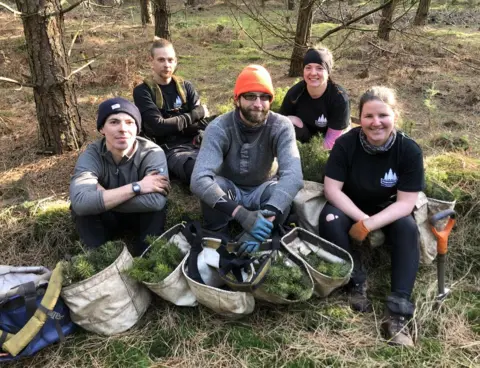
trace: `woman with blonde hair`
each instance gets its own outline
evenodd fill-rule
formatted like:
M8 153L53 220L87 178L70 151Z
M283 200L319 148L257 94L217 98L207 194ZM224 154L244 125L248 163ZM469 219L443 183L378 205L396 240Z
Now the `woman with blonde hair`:
M418 268L419 260L418 230L412 214L418 195L424 186L423 156L420 147L410 138L395 128L399 115L394 91L385 87L373 87L362 95L359 106L360 127L354 128L339 138L332 150L326 166L325 187L325 195L328 201L320 216L320 236L350 252L354 261L354 269L350 282L350 303L352 308L358 311L366 312L372 309L366 293L367 287L365 271L361 262L362 243L370 232L377 229L382 229L386 236L387 244L391 245L391 291L386 301L384 316L382 320L382 331L390 343L412 347L413 342L408 329L408 320L413 316L414 306L410 299Z

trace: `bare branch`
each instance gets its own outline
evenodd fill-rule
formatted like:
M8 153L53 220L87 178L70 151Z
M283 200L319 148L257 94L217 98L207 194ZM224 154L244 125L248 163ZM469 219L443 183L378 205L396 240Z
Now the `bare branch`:
M78 6L86 0L79 0L79 1L73 4L66 8L61 10L59 13L59 15L63 15L68 12L72 10ZM55 14L54 12L52 15Z
M69 80L73 75L79 72L90 65L91 64L96 60L94 59L92 60L90 60L90 61L79 68L71 72L65 79L65 80Z
M11 12L16 15L22 15L24 14L20 12L3 3L4 2L0 2L0 6L4 7L5 8Z
M19 81L9 78L4 77L0 77L0 81L1 81L18 85L22 87L26 87L33 88L36 86L30 83L19 82Z
M238 19L235 15L233 11L230 9L231 12L233 17L237 23L237 24L240 28L247 36L261 51L274 58L280 60L290 60L289 58L276 55L273 54L267 51L260 45L258 43L244 28L241 24Z
M389 1L353 19L343 24L328 31L319 38L319 42L321 42L332 34L337 32L347 27L352 24L357 22L362 19L384 8L392 2L392 0L389 0Z
M384 52L397 55L411 56L410 54L399 52L391 51L383 48L377 45L371 41L368 41L368 45L369 44L382 51L383 52Z

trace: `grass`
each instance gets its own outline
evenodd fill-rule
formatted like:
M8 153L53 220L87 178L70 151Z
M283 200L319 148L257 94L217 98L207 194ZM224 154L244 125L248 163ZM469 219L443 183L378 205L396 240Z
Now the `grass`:
M361 315L351 311L342 293L289 306L275 307L258 304L254 313L240 321L225 321L204 308L178 308L156 298L147 313L135 327L123 334L108 338L81 331L68 337L66 343L49 346L34 357L9 365L13 367L197 367L201 366L296 367L474 367L480 365L480 288L480 235L479 229L477 177L470 181L451 178L450 184L475 195L463 209L449 243L447 283L453 292L438 311L434 307L436 288L435 266L421 267L414 292L419 339L415 349L409 350L390 347L380 337L378 322L382 314L383 300L389 289L389 255L383 248L371 252L367 261L370 292L375 310L373 314ZM337 50L348 31L342 31L324 42L335 51L334 79L348 90L354 110L360 94L373 84L385 84L398 90L409 135L421 143L427 158L448 154L443 162L447 167L456 162L457 149L447 145L440 147L435 138L451 132L451 137L468 137L469 148L461 156L468 169L470 158L480 158L479 107L473 98L477 92L478 71L468 66L480 58L480 39L472 28L430 26L423 30L406 29L407 34L395 34L392 43L379 43L372 32L362 35L356 32ZM15 265L45 265L51 267L67 253L78 253L78 242L65 199L69 181L78 153L49 157L37 156L35 108L31 90L18 90L2 84L0 88L0 115L13 130L1 136L0 175L0 249L3 263ZM172 18L173 41L180 59L179 68L182 75L193 82L213 113L232 110L231 98L235 78L246 64L256 63L268 66L278 93L273 110L279 107L282 95L297 79L286 77L289 61L272 58L261 52L234 22L227 7L222 4L189 13L186 22L182 11ZM75 76L82 121L92 140L96 137L95 114L99 101L117 94L131 99L131 90L150 70L146 59L148 44L153 34L152 27L138 28L138 12L124 7L89 10L79 7L66 15L65 24L70 35L83 28L84 43L74 45L71 57L73 70L84 64L79 51L96 58L91 71L87 68ZM2 75L15 78L30 74L23 44L21 20L0 12L0 29L15 29L10 34L18 38L2 39ZM167 227L177 224L186 216L200 219L200 205L185 187L174 181L169 203ZM290 56L291 46L263 32L265 50L282 57ZM431 116L424 103L425 93L433 84L440 93L432 97L436 107ZM243 15L240 20L247 32L256 36L260 34L258 26ZM333 24L314 24L312 34L315 38L331 28ZM267 2L267 12L279 11L280 2ZM313 158L311 175L319 175L318 162ZM368 66L370 76L361 80L356 76ZM368 42L387 50L383 52ZM216 31L219 24L226 28Z

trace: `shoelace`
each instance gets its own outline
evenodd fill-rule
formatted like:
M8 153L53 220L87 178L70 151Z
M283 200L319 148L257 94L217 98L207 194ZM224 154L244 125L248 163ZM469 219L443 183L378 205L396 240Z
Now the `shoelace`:
M405 335L408 335L408 331L405 327L405 318L402 316L398 316L400 317L390 317L393 323L392 322L392 327L394 327L395 333L396 334L401 333Z

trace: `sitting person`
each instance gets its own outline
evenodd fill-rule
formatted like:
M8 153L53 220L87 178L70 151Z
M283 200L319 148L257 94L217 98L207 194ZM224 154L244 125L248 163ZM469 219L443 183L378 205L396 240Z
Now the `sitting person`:
M200 145L206 118L209 114L206 106L200 104L200 97L191 83L174 75L177 65L177 58L172 44L167 40L158 38L154 41L150 49L150 60L153 73L151 78L146 78L143 83L135 87L133 93L134 101L141 113L145 136L154 141L165 151L169 169L171 174L188 184L191 176Z
M391 292L386 301L382 329L385 336L391 343L409 346L414 345L408 330L407 321L413 316L414 306L410 300L415 281L419 263L419 237L416 223L412 214L418 195L424 186L424 175L422 150L412 139L396 129L395 124L398 118L394 91L385 87L373 87L361 97L359 107L360 127L355 128L339 138L333 148L327 162L324 189L328 201L320 215L320 236L343 248L351 254L354 261L354 267L350 282L350 302L353 309L364 312L372 309L366 293L367 287L365 270L361 262L362 242L371 231L381 228L385 233L387 242L391 247Z
M80 238L87 247L95 248L122 234L122 230L130 230L137 236L133 254L138 257L146 248L145 237L149 235L161 235L164 231L166 199L170 186L165 155L161 148L153 142L137 136L142 124L140 112L134 104L122 98L112 98L101 103L98 110L97 129L105 136L89 145L85 151L79 156L70 185L70 194L72 213Z
M342 87L332 81L331 76L333 61L331 52L326 48L311 48L306 52L303 62L304 67L303 74L303 80L291 87L285 96L280 109L281 114L289 117L295 127L296 139L303 143L308 142L315 134L321 134L324 138L324 148L331 149L336 140L349 125L350 121L350 108L348 95Z
M233 218L257 241L264 241L269 237L273 226L271 221L281 223L285 220L294 197L303 185L300 159L293 128L287 118L269 110L274 97L274 91L270 75L266 69L257 65L250 65L243 69L236 81L234 92L235 110L220 116L208 125L193 173L190 187L192 192L200 198L205 228L212 231L226 231L229 221ZM271 170L276 157L278 161L278 180L272 177Z

